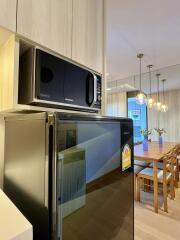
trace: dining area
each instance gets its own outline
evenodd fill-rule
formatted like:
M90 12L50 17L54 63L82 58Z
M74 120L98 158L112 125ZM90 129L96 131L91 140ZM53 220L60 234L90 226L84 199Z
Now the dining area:
M139 240L143 239L150 240L158 240L162 239L173 240L179 239L180 229L179 230L180 218L180 184L179 180L180 160L180 146L178 142L171 142L165 141L161 144L157 141L148 141L148 150L144 151L143 148L143 144L138 144L134 146L134 216L135 224L134 226L135 240Z
M180 71L180 64L175 66L171 66L156 70L149 69L148 64L148 72L140 73L134 77L117 81L116 92L112 87L108 94L108 100L107 111L110 116L114 116L123 117L127 116L133 120L134 163L134 226L135 240L159 240L163 239L168 240L175 240L179 239L180 231L180 144L180 129L179 125L180 119L180 85L179 81ZM136 87L139 82L143 84L143 88L139 91L135 89L128 91L122 91L124 82Z
M134 226L135 240L159 240L163 239L168 240L175 240L179 239L180 231L180 143L180 129L179 125L180 119L180 85L179 81L180 71L180 64L175 66L171 66L156 70L152 70L148 64L148 72L140 73L134 77L130 77L116 82L116 89L115 87L108 91L108 98L107 111L110 116L127 117L133 120L134 163ZM132 86L143 85L142 90L137 90L123 91L124 87L124 82Z
M128 1L124 1L124 5L118 13L113 12L115 21L119 22L109 36L116 35L107 39L108 46L107 49L107 101L106 112L108 116L123 117L127 117L133 120L134 166L134 240L176 240L180 239L180 129L179 125L180 121L180 65L179 58L180 54L179 47L180 32L178 27L179 23L178 1L140 1L136 2ZM108 26L112 26L111 20ZM111 1L116 3L121 1Z
M134 150L134 200L140 202L144 200L141 197L141 191L152 192L153 196L153 202L154 212L158 213L159 209L158 202L158 196L161 188L163 197L163 210L168 213L168 206L167 199L169 194L171 200L175 200L176 195L175 190L179 185L179 174L180 152L180 145L175 142L165 142L161 144L155 141L148 143L148 149L144 152L142 144L135 145Z

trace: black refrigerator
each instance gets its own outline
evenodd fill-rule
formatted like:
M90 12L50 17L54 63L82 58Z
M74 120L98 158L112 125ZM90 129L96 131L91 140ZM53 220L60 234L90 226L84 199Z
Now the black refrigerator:
M121 118L102 117L89 115L62 113L34 113L9 117L5 118L5 167L4 190L20 210L33 225L34 240L130 240L134 239L134 234L133 173L133 124L131 119Z

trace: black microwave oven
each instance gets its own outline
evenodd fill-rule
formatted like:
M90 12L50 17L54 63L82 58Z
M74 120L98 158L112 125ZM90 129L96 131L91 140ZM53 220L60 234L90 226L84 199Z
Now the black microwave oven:
M59 108L79 110L96 112L101 109L101 85L102 77L101 75L82 66L78 64L51 54L40 49L36 48L30 48L20 57L19 66L19 80L18 103L22 104L26 104Z

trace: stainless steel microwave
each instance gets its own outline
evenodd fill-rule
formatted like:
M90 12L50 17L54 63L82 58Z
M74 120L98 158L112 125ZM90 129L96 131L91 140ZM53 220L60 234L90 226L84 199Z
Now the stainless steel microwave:
M101 109L101 85L102 77L101 75L82 66L48 53L40 49L34 48L30 48L20 57L19 66L19 87L18 102L21 104L27 104L60 108L67 109L72 109L79 110L96 112Z

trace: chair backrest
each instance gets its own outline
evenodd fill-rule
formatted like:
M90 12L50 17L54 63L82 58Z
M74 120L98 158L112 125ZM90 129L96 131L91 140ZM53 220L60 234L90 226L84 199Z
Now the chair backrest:
M166 173L169 172L173 175L174 173L174 167L176 160L176 156L174 152L172 151L170 151L170 152L164 155L163 160L163 181L165 182L167 181L166 177Z
M164 155L163 160L164 162L165 160L166 165L166 169L169 171L173 171L174 167L175 163L176 165L177 159L176 151L174 149L172 150L166 154Z
M173 148L175 149L173 149L176 154L176 155L180 155L180 144L178 144Z

